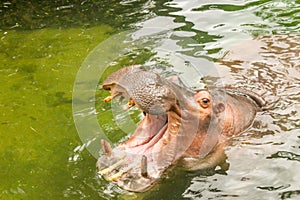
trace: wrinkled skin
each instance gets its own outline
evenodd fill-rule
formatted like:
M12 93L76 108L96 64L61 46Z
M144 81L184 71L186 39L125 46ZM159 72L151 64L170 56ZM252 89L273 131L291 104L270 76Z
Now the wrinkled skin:
M111 95L103 100L107 102L116 97L125 98L130 99L127 108L137 105L144 112L145 116L128 140L112 149L107 141L101 141L103 154L98 160L97 165L99 172L106 180L113 181L122 188L129 191L142 192L152 187L159 179L165 170L174 164L180 162L183 166L189 170L196 170L202 168L201 162L204 158L211 157L224 142L233 136L241 133L251 125L256 114L265 104L264 100L253 93L227 88L222 88L210 90L201 90L192 92L161 77L157 73L145 70L143 67L135 65L123 68L113 73L104 81L103 86L104 90L110 90Z

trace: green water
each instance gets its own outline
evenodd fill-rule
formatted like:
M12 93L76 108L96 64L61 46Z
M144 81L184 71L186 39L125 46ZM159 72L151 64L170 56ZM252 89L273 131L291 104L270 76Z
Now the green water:
M72 149L81 144L73 122L71 105L73 84L78 70L84 59L95 45L107 38L113 30L110 26L98 26L93 28L83 29L79 28L57 29L47 29L28 31L18 31L10 30L1 32L1 64L0 71L1 83L0 90L1 94L0 109L1 132L0 149L1 160L0 173L0 199L14 198L18 199L22 198L35 199L61 197L66 189L74 184L74 177L79 176L83 173L88 173L93 178L93 172L87 171L75 172L73 164L67 159L74 154ZM95 166L94 158L83 152L85 159L84 166Z
M96 177L95 168L96 159L84 146L77 132L72 114L72 92L77 73L85 59L98 44L120 32L132 28L138 31L142 26L157 27L163 30L167 27L172 36L162 36L147 40L154 42L162 38L168 38L167 47L172 51L174 42L183 48L177 51L198 58L204 58L206 64L221 55L225 48L242 39L262 35L299 33L299 1L243 1L239 2L217 1L209 3L205 1L190 1L190 5L186 3L163 1L79 1L28 2L2 2L0 6L0 108L0 199L104 199L135 198L136 194L126 194L114 185ZM264 119L267 124L262 129L254 130L255 145L239 144L228 152L232 164L227 176L218 172L199 174L188 174L175 170L168 173L160 185L145 194L138 196L150 199L181 199L190 197L201 198L214 197L230 199L242 181L246 186L241 189L241 197L248 198L244 191L261 197L280 198L299 196L299 186L294 179L299 177L297 169L289 168L291 160L295 166L299 166L294 157L299 155L299 107L293 105L299 105L299 63L294 66L281 77L274 63L274 68L261 69L266 74L267 84L254 82L256 78L246 73L248 69L232 68L229 74L234 85L248 85L258 88L270 89L266 94L280 97L270 118ZM113 121L110 105L105 105L100 101L108 94L100 90L96 95L99 122L114 143L125 137L121 132ZM105 75L109 74L111 70L127 64L145 63L148 59L152 62L157 62L161 66L170 64L163 57L159 62L150 49L136 50L120 58ZM283 161L275 158L280 157L277 151L291 151L293 159ZM239 175L252 170L256 169L259 177L247 178L248 173L241 178ZM281 177L281 169L285 168L290 176L283 174L287 183L281 183L276 177ZM188 17L179 12L185 7L189 8ZM291 38L291 43L299 46L299 37ZM138 112L134 110L132 115L136 123L139 119ZM169 68L164 67L161 73L169 73ZM234 185L232 190L226 188L228 183ZM155 22L149 22L154 17L161 17ZM269 170L271 165L277 165L276 169ZM268 177L270 181L260 186ZM238 160L248 156L248 160ZM238 151L242 148L245 155ZM147 21L149 25L140 24ZM252 181L248 185L246 180ZM223 195L217 196L222 191Z

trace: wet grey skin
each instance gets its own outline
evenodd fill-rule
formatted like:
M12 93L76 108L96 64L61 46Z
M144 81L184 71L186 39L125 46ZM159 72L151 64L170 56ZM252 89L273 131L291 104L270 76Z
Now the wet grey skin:
M257 112L261 110L266 104L264 100L258 95L252 92L230 88L217 88L210 90L205 90L191 91L168 80L161 77L158 73L144 69L141 65L136 65L123 68L111 74L103 83L103 89L110 91L110 95L103 100L107 103L114 98L118 97L122 100L125 98L130 100L124 110L136 105L145 114L144 118L139 124L137 128L130 136L128 140L118 145L112 149L109 143L104 140L101 141L102 151L97 163L98 172L104 179L114 182L120 187L128 191L141 192L148 190L158 181L167 168L175 164L180 164L188 170L197 170L212 167L218 164L218 160L221 160L222 151L220 151L228 139L241 133L251 126Z

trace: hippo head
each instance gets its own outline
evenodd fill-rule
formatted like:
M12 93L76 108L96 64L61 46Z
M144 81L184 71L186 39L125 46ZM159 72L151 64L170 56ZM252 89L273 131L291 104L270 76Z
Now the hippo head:
M181 158L203 158L215 147L219 140L219 136L222 131L222 127L227 126L231 130L231 125L221 120L220 116L223 112L226 106L221 100L217 100L212 93L205 90L191 92L161 77L155 72L149 71L140 66L130 66L121 69L113 73L104 81L103 86L104 90L110 90L111 95L104 99L105 103L117 97L130 99L126 107L129 108L135 105L142 110L145 116L136 129L131 135L128 140L120 144L113 149L107 141L101 140L103 154L98 158L97 166L99 170L99 174L107 180L112 181L122 188L129 191L142 192L152 187L159 179L165 170ZM250 124L243 124L244 127ZM255 110L251 111L255 114Z

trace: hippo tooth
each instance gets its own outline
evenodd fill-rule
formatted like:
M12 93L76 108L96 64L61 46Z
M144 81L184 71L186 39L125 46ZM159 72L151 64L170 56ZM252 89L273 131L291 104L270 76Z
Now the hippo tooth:
M112 100L113 98L114 97L110 95L108 96L102 101L107 102L108 102Z
M121 177L123 174L127 172L131 169L133 168L128 167L126 168L121 169L116 173L107 178L108 181L114 181Z
M101 139L101 145L103 153L109 157L112 155L112 149L110 143L103 139Z
M112 94L110 95L105 98L104 98L103 102L107 102L105 103L109 102L116 97L122 94L118 92L114 94Z
M148 176L147 167L147 157L144 155L143 154L141 161L141 175L146 178Z
M113 171L115 169L122 165L125 160L126 159L122 159L120 160L114 164L110 166L109 167L102 170L98 172L100 175L104 175L109 173Z
M125 111L129 109L135 105L135 103L133 99L130 99L128 103L127 103L123 109Z

